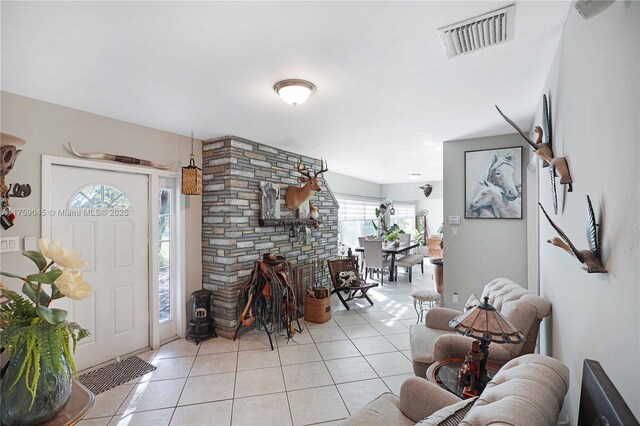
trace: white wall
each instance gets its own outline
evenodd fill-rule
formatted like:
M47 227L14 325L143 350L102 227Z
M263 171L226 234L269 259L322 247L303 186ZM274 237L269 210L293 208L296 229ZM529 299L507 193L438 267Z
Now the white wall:
M444 142L444 217L460 216L462 224L444 226L444 304L459 309L471 293L475 293L479 298L485 284L497 277L509 278L524 287L528 287L527 276L527 228L526 201L527 187L523 184L523 219L465 219L465 151L483 149L523 146L523 141L518 134L505 135ZM456 291L460 297L460 305L452 306L452 295ZM523 147L523 165L527 163L529 149ZM458 228L459 236L453 237L451 230L453 226Z
M31 185L32 193L27 199L11 199L11 207L23 209L39 209L41 205L41 155L71 157L61 145L71 141L78 150L88 152L106 152L131 156L166 164L177 160L185 164L189 162L190 138L145 127L0 91L1 101L1 122L2 132L17 136L28 142L22 147L23 152L17 160L15 168L7 177L7 183L17 182ZM201 198L197 196L186 197L186 295L202 287L201 260ZM29 236L41 237L41 217L17 217L14 227L2 232L2 236L19 236L22 250L22 237ZM19 253L6 253L1 256L1 269L19 273L32 273L33 264ZM197 164L202 164L201 143L196 141L195 151ZM6 279L6 284L17 289L21 287L16 281Z
M585 358L599 361L637 417L640 418L640 328L639 206L640 110L640 3L619 1L599 15L588 20L582 19L572 7L565 25L561 42L543 90L551 93L554 120L555 154L567 156L574 181L574 191L564 196L564 209L552 218L568 235L579 249L586 249L586 194L590 195L601 221L603 259L609 274L589 274L579 268L577 261L564 252L543 242L556 235L544 217L540 218L540 292L553 304L552 321L544 321L541 350L568 364L571 372L571 387L564 405L572 424L576 424L579 405L582 364ZM539 179L540 201L551 210L551 197L546 173L542 172Z
M376 183L371 182L334 172L328 172L324 173L324 177L331 189L336 196L344 195L360 197L373 198L377 200L381 199L381 185Z
M416 212L426 209L430 212L427 217L429 232L432 234L436 233L443 221L443 181L433 181L429 182L433 188L432 192L429 198L425 198L423 191L420 187L426 183L422 181L411 182L413 183L382 184L382 199L397 202L406 202L416 204Z

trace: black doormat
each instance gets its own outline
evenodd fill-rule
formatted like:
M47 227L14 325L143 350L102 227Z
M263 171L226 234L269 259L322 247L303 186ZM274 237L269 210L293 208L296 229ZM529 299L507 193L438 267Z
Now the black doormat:
M132 356L125 359L79 376L78 380L94 394L96 395L138 377L155 370L157 368L136 356Z

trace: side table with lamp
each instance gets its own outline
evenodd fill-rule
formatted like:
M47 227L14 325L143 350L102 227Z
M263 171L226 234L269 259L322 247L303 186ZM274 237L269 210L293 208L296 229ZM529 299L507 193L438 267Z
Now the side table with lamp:
M462 388L462 397L469 397L481 394L485 386L491 379L488 374L487 367L493 372L497 371L497 365L487 365L488 353L488 347L491 342L499 344L517 344L525 341L525 336L505 318L488 302L489 298L485 297L484 302L451 320L448 325L457 332L465 336L477 339L473 344L467 356L463 361L460 368L459 378L463 385L457 388ZM438 381L437 369L446 363L461 362L460 360L446 360L433 364L428 371L427 377ZM456 394L456 391L444 386Z

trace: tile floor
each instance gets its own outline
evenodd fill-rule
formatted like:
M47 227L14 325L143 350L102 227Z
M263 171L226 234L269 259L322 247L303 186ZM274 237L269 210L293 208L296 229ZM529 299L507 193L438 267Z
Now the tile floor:
M398 394L402 382L413 375L410 358L409 327L417 318L410 293L419 288L433 288L431 268L426 265L424 275L415 267L413 284L409 286L406 274L400 273L398 283L388 283L370 292L375 303L372 307L365 301L351 302L352 309L347 311L333 295L333 318L325 324L305 323L304 332L295 335L295 342L278 337L276 350L270 351L266 334L255 331L244 334L235 342L222 338L208 340L197 346L192 342L177 340L140 355L158 367L154 372L98 395L94 406L80 425L86 426L181 425L295 425L336 424L386 391Z

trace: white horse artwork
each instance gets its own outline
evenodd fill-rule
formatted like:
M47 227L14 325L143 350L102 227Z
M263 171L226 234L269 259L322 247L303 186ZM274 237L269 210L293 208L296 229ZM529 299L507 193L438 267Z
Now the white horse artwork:
M512 148L477 151L469 151L465 153L466 195L466 218L522 218L521 207L521 179L522 171L521 166L522 150L521 146Z
M471 211L476 213L477 217L486 218L516 218L521 216L521 203L510 201L502 187L499 187L488 181L480 182L481 188L471 203L469 207Z
M492 159L492 162L487 173L487 181L499 187L503 190L505 196L509 201L513 201L519 196L518 189L515 183L514 176L516 168L515 159L515 155L513 151L510 151L502 156L495 154Z

